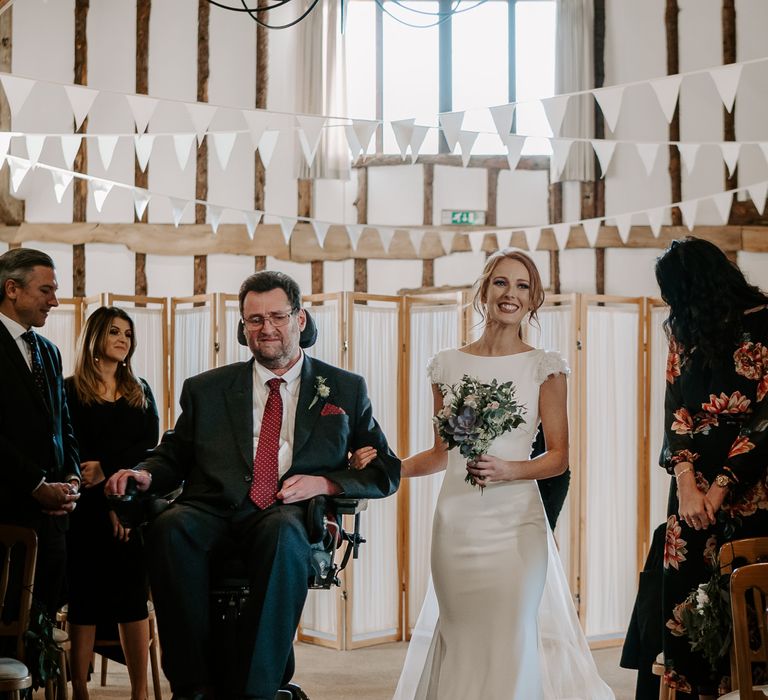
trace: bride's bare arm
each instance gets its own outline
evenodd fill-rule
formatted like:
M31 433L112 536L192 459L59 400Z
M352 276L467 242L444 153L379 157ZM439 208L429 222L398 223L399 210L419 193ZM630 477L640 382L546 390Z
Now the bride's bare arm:
M447 463L447 447L438 434L435 425L434 432L434 443L432 447L409 457L402 461L401 477L412 477L429 475L446 469ZM432 384L433 396L433 416L443 407L443 397L438 385Z
M484 455L468 467L468 471L481 483L547 478L563 473L568 467L567 385L565 375L556 373L543 382L540 388L539 403L539 413L546 441L547 451L533 460L507 461L491 455Z

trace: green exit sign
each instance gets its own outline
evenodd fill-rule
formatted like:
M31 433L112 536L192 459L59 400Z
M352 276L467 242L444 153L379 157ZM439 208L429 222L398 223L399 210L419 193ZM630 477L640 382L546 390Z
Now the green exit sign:
M486 222L486 212L478 210L442 210L441 224L446 225L463 225L474 226L472 225L483 226Z

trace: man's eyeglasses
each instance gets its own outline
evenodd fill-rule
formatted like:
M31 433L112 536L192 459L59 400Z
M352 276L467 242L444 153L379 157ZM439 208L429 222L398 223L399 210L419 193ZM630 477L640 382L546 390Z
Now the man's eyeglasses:
M296 311L288 311L286 312L274 312L266 314L263 316L253 316L243 321L245 328L249 331L257 331L261 329L267 320L275 328L283 327L288 324L290 318Z

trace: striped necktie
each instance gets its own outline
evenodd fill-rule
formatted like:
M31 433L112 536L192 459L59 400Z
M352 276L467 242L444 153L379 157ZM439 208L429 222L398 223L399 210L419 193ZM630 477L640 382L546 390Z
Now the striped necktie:
M36 333L32 330L28 330L20 336L29 346L31 353L31 369L34 381L44 400L48 401L48 395L47 382L43 366Z

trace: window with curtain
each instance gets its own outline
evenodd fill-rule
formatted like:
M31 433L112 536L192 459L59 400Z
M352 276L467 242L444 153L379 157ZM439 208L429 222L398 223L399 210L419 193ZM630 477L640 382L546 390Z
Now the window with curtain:
M450 41L441 63L441 24L447 20L437 0L348 0L345 30L347 55L348 115L353 118L389 121L412 118L420 125L437 126L441 83L451 85L451 111L465 111L463 129L480 132L473 151L477 154L499 154L505 151L486 108L516 100L536 100L554 95L556 13L554 0L482 0L475 2L456 0L452 3L449 38L443 32L443 41ZM517 106L517 132L544 137L551 135L543 108L536 102ZM545 138L528 140L524 154L550 154L549 145ZM392 131L387 126L383 131L383 153L399 153ZM438 133L430 129L420 153L437 153ZM375 153L376 147L372 139L368 153ZM377 72L377 55L381 68Z

